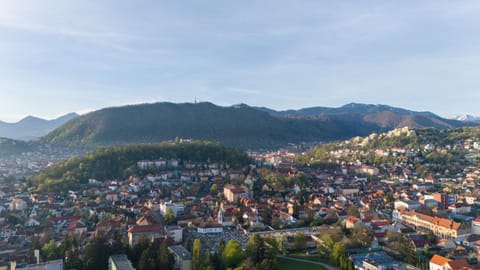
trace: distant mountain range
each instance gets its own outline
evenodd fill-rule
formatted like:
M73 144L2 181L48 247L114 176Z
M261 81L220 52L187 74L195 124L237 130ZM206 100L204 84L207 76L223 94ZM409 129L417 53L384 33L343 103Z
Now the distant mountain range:
M49 121L33 117L28 117L14 124L0 123L0 136L17 139L40 138L27 143L10 139L0 139L0 155L36 149L34 145L45 144L53 146L92 148L115 145L145 143L154 143L177 138L217 141L227 146L239 147L245 149L271 149L291 143L310 142L317 142L347 139L356 136L365 136L373 132L382 132L401 127L421 128L430 127L445 129L478 125L474 123L442 118L432 112L417 112L390 106L352 103L338 108L315 107L296 110L278 111L262 107L253 107L243 104L225 107L206 102L178 104L163 102L162 103L144 104L106 108L83 115L71 114ZM43 136L50 129L54 129Z
M70 113L52 120L47 120L32 116L28 116L15 123L9 123L0 121L0 137L1 137L19 140L32 140L43 136L62 125L68 121L78 116L76 113Z
M455 120L467 122L480 122L480 117L470 115L466 114L462 115L461 115L454 118Z
M59 127L41 139L41 141L59 145L76 146L80 145L93 147L111 145L135 143L149 143L175 139L177 137L204 140L220 141L226 145L244 148L268 148L291 143L335 140L367 135L373 132L381 132L404 126L415 128L433 127L443 129L453 128L475 124L442 118L430 112L417 112L385 105L376 105L352 103L338 108L312 107L298 110L278 111L266 108L256 108L243 104L225 107L206 102L177 104L164 102L160 103L134 105L101 109L78 117Z
M360 114L364 115L369 114L373 114L385 112L390 112L394 114L401 115L409 115L435 117L439 117L431 112L418 112L386 105L363 104L359 103L350 103L343 106L337 108L325 107L312 107L304 108L296 110L290 110L278 111L263 107L256 107L257 109L265 111L269 113L274 116L281 117L293 117L297 116L306 117L312 117L324 115Z

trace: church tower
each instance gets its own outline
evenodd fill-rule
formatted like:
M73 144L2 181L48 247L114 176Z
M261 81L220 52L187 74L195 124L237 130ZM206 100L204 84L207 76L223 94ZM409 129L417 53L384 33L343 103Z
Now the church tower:
M223 214L221 209L219 209L218 214L217 221L218 219L218 224L223 226Z

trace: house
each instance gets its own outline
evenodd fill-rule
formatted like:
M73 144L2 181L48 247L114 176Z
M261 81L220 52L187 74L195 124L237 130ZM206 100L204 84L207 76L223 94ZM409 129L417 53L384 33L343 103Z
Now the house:
M19 198L15 198L10 202L9 209L12 211L23 211L27 208L27 204L23 199Z
M429 270L472 270L468 263L465 259L456 260L452 260L439 255L435 255L430 259L429 266Z
M362 221L358 218L354 216L350 216L346 219L345 220L345 225L347 229L351 229L355 227L358 223L358 225L362 225Z
M168 209L171 209L175 218L179 216L184 214L185 208L184 204L182 203L172 203L172 201L167 202L163 201L160 204L160 212L162 216L166 216L165 215Z
M244 187L245 186L239 187L237 187L233 185L229 184L224 186L224 195L226 199L230 202L237 202L242 198L248 198L248 188Z
M399 201L395 201L394 204L394 208L397 209L401 209L418 210L422 208L422 204L420 202L411 200L401 200Z
M429 264L429 270L447 270L446 266L448 262L449 262L452 260L439 255L435 255L430 259Z
M371 166L365 166L365 165L355 169L355 173L358 174L376 175L379 173L379 169L375 167Z
M467 204L460 203L456 203L451 205L447 208L451 211L452 214L469 214L471 211L471 206Z
M202 234L219 233L223 233L223 226L217 223L209 222L202 222L198 228L197 227L197 232Z
M106 219L99 221L96 225L95 237L96 236L104 236L114 232L119 232L123 229L125 229L123 225L121 220L117 219Z
M36 227L40 226L40 222L33 218L31 218L23 224L25 225L23 226L28 227Z
M446 268L448 270L472 270L468 263L465 259L460 259L462 260L453 260L448 262Z
M133 246L137 243L140 238L144 237L153 241L154 240L163 237L163 227L159 225L133 225L128 231L128 236L129 246Z
M174 269L181 270L191 270L192 268L192 254L181 245L175 245L173 246L168 247L169 252L173 255L174 259Z
M183 230L180 226L176 225L171 225L173 226L166 226L165 229L165 235L171 239L172 239L174 243L182 243L183 239Z

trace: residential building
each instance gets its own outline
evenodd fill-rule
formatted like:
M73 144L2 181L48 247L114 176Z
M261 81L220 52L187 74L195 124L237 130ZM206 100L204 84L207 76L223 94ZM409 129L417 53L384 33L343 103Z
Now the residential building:
M399 201L395 201L394 204L394 208L397 209L401 209L401 208L405 209L414 210L418 210L422 208L422 204L420 202L412 200L403 200Z
M476 218L476 219L472 221L472 232L473 234L480 235L480 218Z
M13 270L63 270L63 260L59 259L60 260L56 260L44 262L36 264L31 264L24 266L20 267L16 267L16 263L12 261L10 269Z
M191 270L192 268L192 254L181 245L175 245L173 246L168 247L169 251L173 254L174 260L174 268L177 270Z
M228 202L237 202L242 198L248 198L248 188L244 187L245 186L237 187L233 185L229 184L224 186L224 195Z
M136 244L140 238L145 237L150 240L154 240L163 237L163 230L162 226L158 225L135 225L128 230L128 235L129 245L132 246Z
M174 225L170 226L166 226L165 229L165 235L171 239L172 239L174 243L182 243L183 241L183 230L180 226Z
M198 233L206 234L215 233L223 233L223 226L217 223L207 223L205 222L201 224L200 225L197 229Z
M451 261L452 260L439 255L435 255L430 259L429 264L429 270L447 270L446 267L447 263Z
M23 211L27 208L27 204L23 199L19 198L15 198L10 202L9 209L12 211Z
M160 204L160 211L161 215L165 216L167 209L171 209L175 218L179 216L184 214L185 208L184 204L182 203L174 203L171 201L167 202L163 201Z
M123 255L113 255L109 257L108 264L108 270L135 270L135 268L133 268L131 261L128 259L126 255L122 254Z
M447 238L451 238L456 239L456 238L468 236L472 231L471 225L467 222L462 223L458 222L448 219L435 216L432 216L414 211L403 210L399 216L403 224L409 225L428 230L441 237Z

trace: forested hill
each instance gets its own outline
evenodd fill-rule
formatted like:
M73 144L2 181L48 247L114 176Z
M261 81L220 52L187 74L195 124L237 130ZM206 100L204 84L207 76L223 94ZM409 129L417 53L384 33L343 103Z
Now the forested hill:
M41 141L55 145L96 147L122 144L153 143L173 139L177 137L220 142L224 145L238 147L245 149L274 148L290 143L327 141L367 135L373 132L382 132L405 126L416 128L430 127L443 128L450 128L472 124L441 118L431 113L416 112L385 106L350 104L338 109L305 109L309 114L276 114L271 110L255 108L243 104L227 107L218 106L209 102L175 104L175 103L159 103L134 105L101 109L76 118L43 137Z
M430 128L413 130L406 128L393 130L389 132L378 134L374 133L366 137L356 137L348 140L320 145L314 147L304 155L297 157L297 162L321 165L330 164L357 164L360 160L363 164L376 166L380 168L392 167L401 168L401 164L408 164L409 170L415 171L419 177L424 177L431 175L442 175L450 177L454 177L463 172L465 168L477 165L480 158L480 127L466 127L449 130L441 130Z
M6 156L23 152L27 152L32 150L36 148L36 146L34 143L11 139L0 137L0 158Z
M218 141L225 145L247 148L265 147L283 145L289 142L296 142L306 139L311 140L324 137L328 132L314 126L310 125L308 121L296 121L276 118L266 113L247 106L222 107L207 102L194 104L190 103L181 104L165 103L146 104L107 108L81 116L56 129L42 139L43 142L71 146L83 145L92 147L134 143L149 143L175 139L177 137L201 140Z
M240 168L249 164L251 161L246 153L236 149L225 147L217 143L196 141L187 143L166 142L159 144L130 145L107 148L99 148L79 158L73 158L55 165L31 177L28 181L29 186L42 191L65 191L87 183L90 178L99 180L114 179L123 179L128 176L139 173L137 166L137 162L141 160L156 160L160 158L169 159L176 159L184 161L201 162L216 162L229 165L235 168Z

